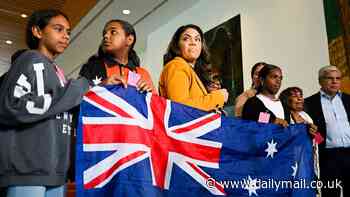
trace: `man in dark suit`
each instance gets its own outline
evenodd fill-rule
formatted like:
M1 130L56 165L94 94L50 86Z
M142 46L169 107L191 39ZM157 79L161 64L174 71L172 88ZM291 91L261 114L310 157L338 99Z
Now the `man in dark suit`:
M319 92L305 99L305 110L312 118L314 122L318 127L321 134L326 140L320 145L320 174L324 186L329 188L322 188L322 197L338 197L342 191L344 196L350 196L350 185L348 181L350 177L350 95L340 92L341 82L341 73L336 66L325 66L319 70L319 83L321 87Z

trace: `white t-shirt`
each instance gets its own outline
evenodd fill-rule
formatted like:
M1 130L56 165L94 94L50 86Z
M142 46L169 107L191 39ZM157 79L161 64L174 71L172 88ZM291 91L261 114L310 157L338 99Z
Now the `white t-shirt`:
M280 100L272 100L272 99L261 94L256 95L256 97L262 101L266 108L268 108L276 117L281 119L285 119L284 114L284 110L282 104Z
M314 124L313 123L313 121L311 117L305 112L303 111L298 112L299 115L308 123ZM290 119L290 123L293 124L295 124L295 122L292 117L291 115Z

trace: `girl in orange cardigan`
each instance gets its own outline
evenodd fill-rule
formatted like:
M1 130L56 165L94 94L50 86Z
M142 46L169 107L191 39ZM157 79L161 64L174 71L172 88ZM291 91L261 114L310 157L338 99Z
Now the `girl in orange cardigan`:
M97 84L100 82L103 84L116 84L123 83L125 87L131 75L138 76L139 79L135 85L138 90L143 91L151 91L156 92L149 74L146 69L140 67L140 60L133 48L136 42L136 32L131 24L122 20L114 19L107 22L103 30L103 39L98 51L98 55L90 57L87 63L83 65L82 69L80 71L79 75L87 78Z

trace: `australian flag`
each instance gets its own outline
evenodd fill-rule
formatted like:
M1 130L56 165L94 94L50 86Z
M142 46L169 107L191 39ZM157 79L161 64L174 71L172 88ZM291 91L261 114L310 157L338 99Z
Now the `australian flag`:
M225 117L215 113L208 113L170 101L150 93L141 94L132 87L124 88L120 86L96 86L85 95L81 107L77 137L76 181L78 197L103 196L133 197L144 196L156 197L167 196L185 197L190 196L292 196L298 197L315 196L315 189L311 188L314 177L311 141L307 133L306 125L295 125L285 128L271 124L264 124Z

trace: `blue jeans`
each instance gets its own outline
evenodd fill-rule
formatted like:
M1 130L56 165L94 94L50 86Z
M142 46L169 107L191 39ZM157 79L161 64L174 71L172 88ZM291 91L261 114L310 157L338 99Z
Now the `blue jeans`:
M62 186L55 187L35 186L12 186L8 187L7 192L7 197L64 197L65 195L65 187L64 185Z

